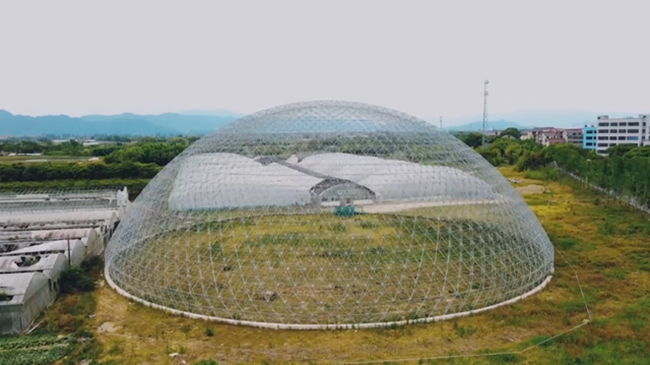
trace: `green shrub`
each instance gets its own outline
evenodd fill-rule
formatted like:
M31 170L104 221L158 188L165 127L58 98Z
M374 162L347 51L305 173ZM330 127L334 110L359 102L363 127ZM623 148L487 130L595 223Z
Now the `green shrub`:
M205 332L207 337L213 337L214 335L214 331L209 327L207 327Z
M60 283L61 293L67 294L77 292L86 292L91 291L95 289L95 283L93 279L89 276L87 272L83 270L80 266L73 266L61 272Z
M559 172L555 169L551 167L544 167L538 170L529 170L524 173L524 177L529 179L538 180L547 180L556 181L560 178Z
M9 295L5 292L0 291L0 301L4 301L8 299Z

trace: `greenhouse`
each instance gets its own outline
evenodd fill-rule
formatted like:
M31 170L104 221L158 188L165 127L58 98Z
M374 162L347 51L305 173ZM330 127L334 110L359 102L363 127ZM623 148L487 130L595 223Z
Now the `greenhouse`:
M507 304L538 292L550 281L553 270L553 249L547 235L526 204L499 171L455 137L422 120L382 107L343 102L310 102L282 106L244 117L195 142L162 170L143 191L126 214L106 250L105 275L110 285L124 296L170 312L203 319L270 328L302 329L359 328L441 320L479 312Z
M80 265L83 261L101 255L119 220L119 216L125 212L129 205L126 189L64 189L66 190L2 192L0 196L0 334L22 333L26 331L43 309L55 300L59 291L59 275L71 265Z

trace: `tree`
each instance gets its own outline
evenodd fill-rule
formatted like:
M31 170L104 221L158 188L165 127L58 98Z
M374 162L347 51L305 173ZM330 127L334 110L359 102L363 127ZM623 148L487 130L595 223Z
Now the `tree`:
M463 142L469 146L469 147L474 148L478 147L482 145L483 136L481 133L475 132L470 132L468 133L463 133L458 135L458 138Z
M521 132L516 128L511 127L504 130L500 133L500 136L503 137L508 135L512 137L517 140L519 140L521 136Z
M528 151L520 158L515 167L517 171L522 171L540 169L550 164L550 163L554 161L548 149L544 149L540 151Z
M621 144L611 147L610 146L607 150L607 155L610 157L622 157L632 150L639 148L636 144Z

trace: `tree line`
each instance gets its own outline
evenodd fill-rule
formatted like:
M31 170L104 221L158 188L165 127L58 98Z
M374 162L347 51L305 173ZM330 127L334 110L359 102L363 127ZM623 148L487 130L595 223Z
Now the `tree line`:
M51 164L52 163L31 163L26 165L22 163L4 164L0 164L0 182L17 182L40 181L65 180L119 179L151 179L160 171L161 167L153 163L145 164L134 162L126 162L114 164L92 163L83 164L79 163Z
M626 199L635 204L646 207L650 204L650 146L640 147L633 145L621 145L608 148L608 157L603 157L590 150L586 150L579 147L566 144L561 145L553 145L548 148L554 162L560 169L577 177L586 184L594 185L601 190Z
M54 144L49 141L9 141L0 146L0 150L12 149L24 153L44 153L48 155L96 156L102 157L99 161L66 163L54 162L28 162L0 163L0 189L15 189L25 185L31 188L48 187L81 186L92 186L114 182L122 186L127 186L131 192L139 192L144 186L143 182L153 178L158 172L188 146L199 138L165 138L145 137L127 144L118 143L104 146L85 147L75 140Z
M469 145L474 145L476 151L494 166L512 165L518 171L536 172L530 177L555 179L559 177L558 170L570 174L578 179L586 186L594 186L600 190L627 200L641 207L647 207L650 203L650 146L641 147L631 144L621 145L610 147L607 151L607 156L598 155L595 151L586 149L569 143L555 144L545 147L531 140L520 140L508 138L503 138L503 134L499 136L490 137L488 145L481 146L480 133L457 136Z
M545 147L531 140L519 140L520 132L513 128L503 131L500 135L486 137L486 145L482 145L483 136L479 133L457 133L457 137L475 150L494 166L514 166L517 171L535 171L537 177L557 178L556 167L606 191L626 197L642 205L650 204L650 147L639 147L632 145L622 145L609 148L607 157L600 156L593 151L569 144L559 144ZM85 181L113 179L136 179L139 183L153 176L198 138L166 138L145 137L127 144L118 144L85 148L79 142L71 141L57 145L32 141L16 142L7 142L24 146L24 150L34 150L34 144L46 149L47 153L55 154L61 151L81 153L102 157L103 161L95 163L28 163L0 164L0 183L6 185L15 182ZM404 159L416 162L425 162L435 159L442 152L435 142L416 135L393 136L385 135L371 139L358 137L288 140L284 142L260 140L223 147L229 152L247 155L284 155L303 151L307 152L315 150L370 155L379 157ZM408 151L403 151L398 147L406 142L409 146Z

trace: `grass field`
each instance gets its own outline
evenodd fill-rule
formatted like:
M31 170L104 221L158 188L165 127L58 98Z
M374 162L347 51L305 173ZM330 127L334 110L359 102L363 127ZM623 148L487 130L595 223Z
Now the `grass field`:
M85 355L74 358L97 358L100 364L182 364L194 364L203 359L213 359L220 364L249 363L280 364L339 363L377 360L381 363L398 363L397 359L408 359L400 363L428 364L649 364L650 354L650 254L648 239L650 224L647 217L626 207L607 202L605 197L578 191L565 182L533 181L506 168L504 174L524 181L523 185L532 183L545 186L548 192L524 197L545 227L556 249L554 278L546 289L523 301L478 315L445 322L374 330L306 331L263 330L240 326L219 325L166 314L129 301L102 284L93 294L63 297L45 315L52 328L64 329L77 319L93 330L97 345ZM110 331L99 331L102 325Z
M473 220L442 220L423 215L387 214L366 214L343 218L326 211L318 214L265 215L222 221L166 233L140 243L141 251L129 254L129 261L119 266L127 279L113 275L119 286L151 302L188 312L236 320L290 324L325 324L387 322L414 320L482 308L508 300L532 290L546 278L551 268L541 249L533 247L531 235L521 234L516 236L506 233L506 223L500 226ZM264 292L277 293L277 299L269 302L262 297ZM519 245L520 249L512 253L513 245Z

